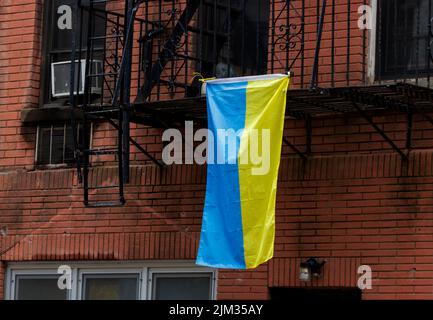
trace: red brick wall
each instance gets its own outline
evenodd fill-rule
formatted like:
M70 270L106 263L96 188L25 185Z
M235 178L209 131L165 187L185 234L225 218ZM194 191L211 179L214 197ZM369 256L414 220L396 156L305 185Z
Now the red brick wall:
M432 163L433 149L433 126L418 117L414 118L413 147L408 163L404 163L366 122L356 117L318 119L313 121L312 155L305 164L284 145L277 201L277 230L274 260L253 271L220 271L218 279L218 299L269 298L268 287L283 286L355 287L357 280L357 267L364 263L373 268L373 289L363 292L364 299L396 298L433 298L433 183ZM35 126L22 126L19 116L21 108L38 106L39 85L42 3L34 0L3 0L0 9L0 228L7 228L7 235L0 235L0 261L194 259L198 243L205 184L205 167L173 166L160 170L146 163L144 157L131 146L133 154L132 182L126 189L127 205L121 208L83 208L82 193L73 170L65 169L40 171L34 169ZM390 113L373 118L401 148L405 146L405 116ZM300 261L311 256L327 260L323 277L307 285L296 280ZM159 157L161 149L159 130L141 127L132 132L143 146ZM291 120L286 123L285 136L303 150L305 146L305 130L303 121ZM114 142L114 132L104 123L95 126L94 145L106 145ZM102 167L93 169L91 178L101 182L113 174L113 168ZM0 264L0 299L3 295L4 264ZM338 10L345 11L345 6L341 5ZM353 42L356 51L359 43Z
M35 128L23 127L20 120L20 112L23 107L37 106L39 97L41 49L41 24L42 10L41 1L29 0L3 0L0 6L0 168L31 168L33 164L34 152Z
M43 34L43 0L21 0L17 1L5 0L1 4L0 29L0 170L17 169L34 169L36 129L34 125L23 126L20 120L20 113L23 108L39 107L40 89ZM347 42L345 42L346 33L341 31L347 29L348 6L346 1L336 1L335 33L336 39L335 59L336 63L335 85L346 85L345 71L347 66ZM350 85L359 84L362 79L361 71L363 70L362 45L363 34L357 27L357 8L364 0L351 1L351 17L350 30L351 34L350 51ZM316 1L305 1L306 17L306 49L304 63L307 67L304 76L307 83L311 73L312 59L315 47L316 19ZM154 156L161 157L160 130L132 124L131 134ZM323 85L330 84L330 42L332 22L330 17L331 7L328 7L328 14L325 20L319 74ZM115 145L116 133L108 123L97 123L94 127L93 145L97 147ZM135 147L131 145L131 161L140 166L147 160ZM300 60L292 67L295 75L292 85L294 89L300 85ZM109 5L122 13L122 0L117 0ZM273 72L284 72L284 65L276 62ZM137 68L138 51L134 50L133 69ZM277 13L283 6L285 1L276 1L275 7ZM284 59L282 52L277 50L275 54L276 59ZM299 13L301 1L293 1L294 6ZM277 24L277 29L285 22L284 13ZM292 24L300 24L299 18L291 17ZM168 3L164 5L164 12L171 8ZM133 75L133 87L136 85L136 75ZM290 55L294 54L297 50L292 48ZM137 16L143 16L142 9ZM95 157L94 162L101 160ZM167 20L169 15L163 15ZM182 71L178 77L183 77ZM111 161L109 157L103 160Z
M432 216L433 194L432 151L419 150L411 152L409 166L404 165L398 155L391 153L352 154L336 156L314 156L304 165L296 156L282 159L277 202L277 229L274 260L256 270L246 272L220 271L218 282L218 298L267 298L267 286L306 286L297 280L298 266L301 260L312 256L327 260L323 278L314 281L308 286L357 286L357 268L362 264L371 265L373 272L373 289L363 292L365 299L392 298L432 298L433 268L433 220ZM53 260L133 260L152 259L195 259L204 193L205 169L191 166L172 166L161 171L151 166L133 168L131 185L126 189L128 203L126 207L105 209L83 208L81 201L81 192L73 177L73 172L64 170L28 172L11 172L0 175L1 224L8 227L8 236L2 238L2 248L12 248L2 255L2 260L11 261ZM108 168L99 168L97 176L109 175Z

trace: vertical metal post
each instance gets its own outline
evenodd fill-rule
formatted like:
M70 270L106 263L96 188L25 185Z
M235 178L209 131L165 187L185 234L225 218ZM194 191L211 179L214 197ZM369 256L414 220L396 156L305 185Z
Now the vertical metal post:
M152 82L153 81L154 81L152 74L152 70L151 72L150 70L149 75L150 89L146 90L144 90L145 94L145 98L149 97L151 96ZM162 23L162 1L164 0L158 0L158 21ZM156 99L159 100L160 98L161 91L160 82L160 77L158 77L157 79L156 88L157 86ZM158 38L157 52L161 52L162 45L161 44L161 39L163 38L159 37ZM160 63L160 60L156 62Z
M427 87L430 88L431 76L430 69L431 65L432 53L432 44L431 39L433 35L432 32L432 20L431 16L432 10L432 1L430 0L429 2L428 9L428 13L427 17L428 19L428 23L427 40L426 38L428 51L427 64Z
M346 25L347 31L347 42L346 61L346 83L348 87L350 83L350 62L351 42L351 34L350 30L352 21L351 20L350 16L351 10L351 2L352 1L348 0L347 7L347 27Z
M335 0L332 0L332 10L331 14L332 18L331 37L331 87L335 87Z
M73 27L72 31L71 54L70 81L69 95L71 108L70 114L71 120L71 133L73 137L74 153L73 152L77 171L78 182L81 183L82 181L82 176L80 160L79 148L77 138L77 125L75 117L76 103L76 96L74 91L75 85L75 67L77 39L78 32L78 28L81 23L81 15L78 14L81 4L81 0L77 0L79 1L74 2L73 15ZM81 52L81 41L79 41L80 48L79 49Z
M189 47L189 36L188 25L189 25L188 22L185 26L185 49L184 53L185 57L184 59L185 71L184 80L185 86L185 90L186 90L188 86L189 76L189 62L190 62L188 58L190 48ZM188 6L186 10L189 10ZM187 14L188 16L188 11Z
M241 24L242 28L242 32L241 43L242 41L241 48L241 73L242 75L245 74L245 45L246 29L246 25L245 27L246 21L246 12L245 14L246 7L245 0L241 0L242 2L242 15L241 20L242 20Z
M175 87L174 83L175 79L175 69L177 61L174 60L176 59L171 59L170 64L170 75L168 88L169 90L170 98L173 99L174 97L175 91ZM173 0L171 2L171 18L170 16L171 24L171 30L173 30L175 25L176 16L175 5L175 1Z
M89 76L91 73L91 58L92 40L93 20L94 16L93 7L93 1L90 0L88 10L87 37L86 48L86 59L85 63L84 84L83 111L83 143L84 147L83 158L84 166L83 170L84 204L87 205L89 204L88 190L89 192L88 170L90 158L88 150L90 149L88 144L90 140L88 137L88 119L86 114L86 110L90 101L90 95L91 79ZM80 69L81 67L81 61L80 63ZM79 87L76 88L79 90Z
M122 132L123 158L120 164L123 168L123 181L128 184L129 180L129 173L130 145L129 141L130 129L130 120L129 120L131 108L130 100L130 96L132 56L133 38L134 22L133 9L135 5L135 0L129 0L125 2L125 11L124 24L125 36L124 45L126 46L124 52L123 61L125 58L124 69L122 77L123 86L122 102L120 105L123 113L122 120Z
M393 54L394 64L396 64L398 60L399 54L400 53L396 50L399 45L398 40L398 39L397 35L393 36L394 43L391 44L391 48L393 49ZM405 2L399 3L396 1L393 2L394 6L393 12L394 14L393 20L394 18L393 25L395 26L399 25L402 21L399 21L398 12L398 5L403 4L401 5L405 6ZM405 77L404 73L403 73L399 75L395 72L394 73L394 82L397 82L399 76ZM385 52L385 58L387 59L388 57L386 53L387 52L389 52L389 47ZM388 68L388 63L384 63L386 64L384 66L386 71ZM387 15L389 18L389 14L390 8L386 8L388 9L388 15ZM395 70L395 65L393 65L393 66L394 72ZM388 37L391 35L387 34L385 35ZM407 11L407 8L402 9ZM384 60L387 61L389 60Z
M420 0L417 0L416 11L416 47L415 54L416 64L415 62L416 67L416 71L415 80L417 86L419 82L420 71L419 60L420 53L419 42L420 35L421 37L420 30L420 26L421 22L420 15L420 4L421 6Z
M198 50L198 58L199 64L198 68L200 73L204 72L203 71L203 59L204 61L203 54L203 38L204 20L203 22L204 11L203 0L199 0L198 20L199 31Z
M218 23L217 16L218 18L217 11L217 1L214 1L213 6L213 10L214 12L212 29L213 35L213 59L212 57L213 63L213 76L216 76L217 56L217 27Z
M260 74L260 57L259 53L260 49L260 39L259 41L260 35L260 0L257 0L256 5L256 55L255 59L256 63L256 74Z
M327 0L323 0L322 5L322 9L318 25L318 32L316 42L315 54L314 58L313 69L310 85L310 89L313 89L317 87L318 81L319 56L320 52L322 34L325 15L326 10L326 6Z
M366 64L367 53L366 55L367 45L366 43L367 39L367 31L364 27L362 39L363 46L362 51L362 82L365 86L366 84L366 71L367 73ZM364 9L367 4L366 0L364 0L363 5L364 3Z
M231 63L230 57L231 49L231 0L227 0L228 4L227 9L228 24L227 31L227 65L228 65L226 77L230 77Z
M305 55L305 10L305 0L302 0L302 11L301 15L302 31L302 38L301 45L302 43L301 54L301 87L304 88L304 75Z
M272 0L271 15L271 71L270 69L271 74L274 73L275 46L275 0ZM286 13L289 14L289 12Z
M285 48L285 71L286 73L289 72L289 63L290 39L291 36L290 31L291 33L290 26L290 0L286 0L287 12L285 24L286 24L286 28L285 33L286 31Z

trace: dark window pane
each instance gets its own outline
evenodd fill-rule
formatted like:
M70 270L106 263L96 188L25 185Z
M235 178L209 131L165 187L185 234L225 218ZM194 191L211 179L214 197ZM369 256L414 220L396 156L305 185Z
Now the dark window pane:
M63 163L64 145L64 127L55 127L53 128L52 139L52 148L51 163L54 164Z
M74 14L74 3L77 1L71 0L53 0L52 3L53 7L52 8L52 30L53 34L52 39L52 51L66 50L71 51L72 31L74 30L66 28L60 29L58 23L62 25L64 21L63 18L65 11L61 10L59 14L58 11L61 6L68 6ZM95 36L101 36L105 34L105 21L99 12L98 15L94 17L94 32L93 30ZM88 24L87 25L88 17L88 12L84 10L83 15L83 19L81 25L83 29L83 33L82 37L83 41L86 41ZM96 48L101 47L104 42L100 41L96 43L92 43ZM89 0L85 0L87 1L82 1L82 6L89 6ZM95 5L96 8L102 8L101 4L97 4L99 5ZM72 18L72 28L73 26L73 17Z
M385 78L404 78L416 75L421 75L426 73L428 64L428 26L430 18L429 9L429 0L381 0L379 10L379 24L377 42L377 50L379 59L377 60L379 76Z
M69 13L63 13L66 11L59 11L62 13L58 13L59 7L61 10L61 6L65 6L70 8L72 15L74 10L74 0L52 0L52 50L70 50L71 43L72 37L72 29L67 28L63 29L60 29L58 23L63 23L66 19L70 19L73 27L73 16L69 17L65 16Z
M266 73L268 31L269 15L269 1L261 0L221 0L217 1L204 1L200 9L200 23L199 28L202 27L202 35L197 37L200 42L201 47L198 55L201 60L201 73L206 77L214 76L219 77L231 77ZM230 42L228 34L230 32Z
M72 128L70 124L66 124L66 133L64 124L60 124L51 126L49 125L39 127L39 134L37 144L38 146L37 159L36 163L40 165L71 163L74 163L74 143L72 133ZM82 147L84 142L83 137L84 137L83 126L78 124L76 136L78 144ZM88 128L87 139L86 145L88 145L90 140L90 128Z
M82 19L77 30L73 30L74 26L75 12L74 8L76 0L54 0L45 2L48 7L48 16L46 28L47 34L46 68L44 71L44 79L45 83L44 100L46 102L68 97L64 95L54 97L51 95L52 89L51 68L51 64L56 62L71 61L71 49L73 32L77 35L77 47L79 44L79 39L81 36L81 56L78 47L76 59L85 59L85 51L87 43L87 39L89 15L87 9L83 9ZM105 14L96 10L92 18L92 27L91 34L95 37L100 37L105 35L106 31L106 19ZM93 51L93 60L102 60L105 41L102 39L92 41ZM62 86L68 94L69 92L68 88L64 88L65 86L69 87L69 70L70 64L64 66L64 76L57 75L60 81L55 81L55 86ZM98 4L94 4L94 8L99 9L105 9L105 3ZM82 0L81 3L83 7L89 6L90 0ZM76 76L79 69L75 68ZM64 90L56 91L57 92L64 92ZM96 78L91 81L97 81ZM94 69L91 73L95 73Z
M37 163L40 164L49 164L50 162L51 137L51 126L39 126L38 144Z
M138 289L139 275L89 275L84 277L84 285L85 291L84 300L138 300Z
M57 281L58 281L57 277L47 278L32 278L28 276L18 276L16 280L17 285L16 288L16 299L21 300L67 300L67 290L61 290L58 288Z
M74 160L74 145L72 133L72 128L69 124L66 128L66 132L65 137L66 141L65 142L65 157L64 162L67 163L72 163Z
M153 279L153 299L160 300L209 300L211 297L211 274L204 274L196 275L192 274L181 276L174 274L154 274Z

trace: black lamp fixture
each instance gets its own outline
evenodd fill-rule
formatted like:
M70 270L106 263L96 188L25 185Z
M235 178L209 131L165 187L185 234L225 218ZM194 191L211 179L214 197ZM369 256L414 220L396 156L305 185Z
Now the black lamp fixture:
M300 265L299 280L304 281L310 281L313 277L317 278L321 276L322 272L322 267L326 262L324 259L321 263L315 258L309 258L309 259L305 261L300 263Z

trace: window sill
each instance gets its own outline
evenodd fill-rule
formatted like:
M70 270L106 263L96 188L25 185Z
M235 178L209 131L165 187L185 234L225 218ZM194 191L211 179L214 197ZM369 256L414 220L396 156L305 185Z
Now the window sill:
M37 108L24 108L21 112L21 122L25 124L40 123L47 122L51 123L53 122L70 121L71 117L71 107L58 104L47 104ZM76 119L80 121L83 117L82 110L75 110L74 113Z
M63 163L59 164L36 164L35 166L35 170L48 170L65 169L71 169L75 168L75 164L73 163L68 164L66 163Z

